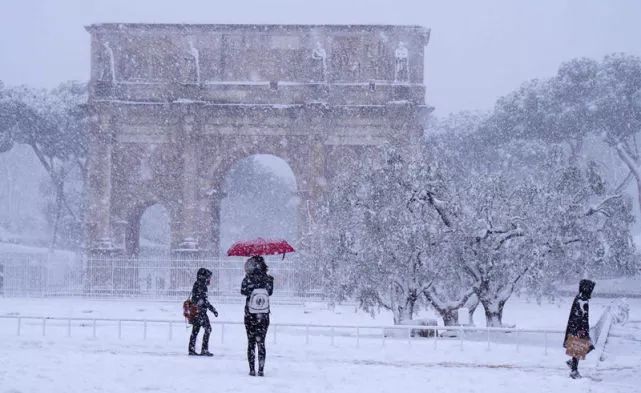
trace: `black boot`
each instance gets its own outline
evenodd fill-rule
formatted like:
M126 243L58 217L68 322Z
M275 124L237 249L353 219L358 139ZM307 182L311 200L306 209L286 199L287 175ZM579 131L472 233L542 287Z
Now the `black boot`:
M250 364L250 368L249 375L251 376L255 376L256 374L255 369L253 364Z
M213 353L209 352L207 349L203 349L201 352L200 356L205 356L210 357L214 356Z
M257 375L262 377L263 375L264 377L264 366L265 362L264 359L260 359L259 362L259 366Z

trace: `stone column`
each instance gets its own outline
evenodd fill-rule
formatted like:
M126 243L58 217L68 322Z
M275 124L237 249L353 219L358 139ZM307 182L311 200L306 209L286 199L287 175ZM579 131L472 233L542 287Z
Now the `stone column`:
M179 246L180 252L191 253L198 253L199 244L196 227L196 219L198 212L198 178L197 174L198 162L198 151L197 147L198 139L195 132L196 126L194 116L185 116L182 122L184 143L183 154L182 214L182 238Z
M89 202L88 209L88 245L91 253L100 254L113 252L114 248L111 230L111 195L112 149L113 132L110 116L94 116L90 122L87 169L88 177L87 181Z
M307 250L313 253L318 246L318 237L313 233L314 229L313 225L316 219L316 210L325 190L327 185L326 172L326 150L323 137L316 135L309 138L309 146L308 161L305 168L306 185L306 189L299 193L304 214L299 223L299 231L306 239L304 246Z
M299 201L298 205L297 224L298 234L297 247L306 248L309 246L311 238L310 237L311 223L312 216L311 213L311 192L308 190L300 190L296 192Z
M226 197L226 193L220 190L215 190L209 193L209 211L211 219L210 226L210 234L211 248L213 256L221 256L220 247L221 212L222 204L222 200ZM225 257L225 254L221 255Z

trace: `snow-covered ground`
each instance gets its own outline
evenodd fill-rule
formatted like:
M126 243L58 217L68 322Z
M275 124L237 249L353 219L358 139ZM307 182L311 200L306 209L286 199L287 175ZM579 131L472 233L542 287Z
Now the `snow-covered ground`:
M363 334L358 343L353 336L337 334L333 344L327 335L312 334L308 342L300 330L280 329L276 338L271 330L268 340L268 361L265 379L246 376L245 341L242 325L227 325L223 334L219 325L214 325L211 348L217 355L213 358L189 358L185 355L188 331L184 325L177 324L169 337L166 325L149 325L146 340L140 326L129 325L118 340L116 324L104 322L99 325L94 339L90 323L74 322L72 338L67 336L67 323L60 321L51 321L43 338L40 321L24 319L20 336L16 336L15 319L0 319L0 392L138 392L142 391L173 392L211 391L222 392L383 392L425 390L444 392L605 392L638 392L641 385L641 332L638 324L641 319L641 300L631 300L630 323L614 329L602 361L595 368L589 360L579 368L587 378L577 381L569 379L559 338L551 335L547 356L539 340L524 341L517 349L513 334L494 334L489 350L485 340L465 340L462 350L459 339L412 339L388 339L383 343L380 336ZM39 299L0 298L0 316L28 315L89 318L180 319L180 305L168 302L150 302L137 300ZM332 311L316 303L303 306L273 305L273 323L297 323L351 325L389 325L392 317L382 313L374 319L350 306L340 306ZM564 329L570 299L541 305L516 298L507 304L505 321L524 328ZM217 305L222 321L241 322L243 307L239 304ZM596 321L608 301L595 299L592 306L592 323ZM477 324L484 323L480 310L475 317Z

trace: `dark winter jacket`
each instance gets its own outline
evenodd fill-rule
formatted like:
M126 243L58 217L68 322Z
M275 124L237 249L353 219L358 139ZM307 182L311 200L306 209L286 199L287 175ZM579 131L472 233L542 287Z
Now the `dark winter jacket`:
M215 314L217 314L216 310L211 304L208 300L208 296L207 294L208 290L207 285L209 280L211 279L212 273L210 270L204 268L200 268L197 273L197 277L196 281L193 286L191 298L192 302L197 305L198 309L198 316L205 316L208 309Z
M569 317L564 340L564 348L569 335L576 336L590 339L589 314L589 302L593 290L595 286L595 282L588 280L581 280L579 286L579 293L573 301Z
M266 289L269 296L273 295L273 277L270 275L260 271L258 269L245 276L242 282L240 291L242 295L246 296L245 313L246 317L250 315L248 308L250 297L254 289Z

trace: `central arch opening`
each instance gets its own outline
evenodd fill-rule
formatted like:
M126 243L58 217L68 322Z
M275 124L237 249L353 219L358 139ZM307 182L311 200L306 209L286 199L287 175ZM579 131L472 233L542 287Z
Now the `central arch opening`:
M272 238L282 238L291 243L297 240L298 227L297 214L299 199L296 193L297 187L294 173L286 161L276 156L263 154L256 154L236 162L225 177L223 189L225 196L221 201L220 234L220 254L225 256L228 249L235 241L253 239L257 237Z
M146 208L142 214L139 223L140 229L137 246L132 254L136 255L143 258L164 257L168 257L170 250L170 220L169 213L165 207L158 202Z

